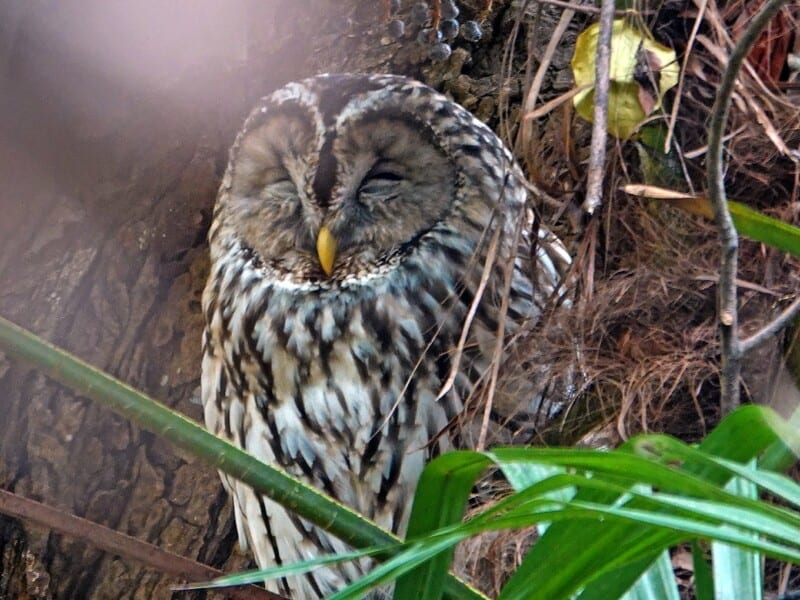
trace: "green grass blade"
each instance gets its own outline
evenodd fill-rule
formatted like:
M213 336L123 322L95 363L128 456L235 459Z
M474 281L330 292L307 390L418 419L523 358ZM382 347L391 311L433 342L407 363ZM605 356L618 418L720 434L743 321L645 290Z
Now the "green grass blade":
M526 464L512 463L501 463L501 469L504 475L514 489L518 492L531 487L556 475L563 474L564 468L538 464ZM573 487L564 487L547 493L546 497L556 500L567 501L574 497L577 489ZM539 535L543 535L549 525L545 522L541 522L536 525Z
M681 600L676 586L669 551L664 550L653 564L649 566L642 576L638 579L631 589L621 596L623 600ZM641 495L652 495L652 488L639 484L632 489ZM641 567L639 563L634 563L633 568L640 572ZM607 597L620 597L620 592ZM631 565L626 565L623 569L632 569ZM587 600L588 596L581 598ZM622 579L626 581L630 577ZM608 580L609 576L603 579Z
M340 554L333 556L325 556L266 569L251 570L221 577L205 582L198 582L182 585L174 589L187 590L209 589L260 583L266 580L293 575L302 574L322 566L355 560L360 558L385 552L385 548L375 548Z
M652 525L673 537L679 532L685 534L679 537L684 539L698 537L708 539L717 539L736 544L740 546L767 553L774 557L793 563L800 563L800 549L797 545L798 537L793 539L790 546L752 536L749 531L757 531L757 527L750 529L746 525L736 528L726 523L710 523L698 518L693 518L675 514L655 513L647 510L612 507L600 504L572 502L572 506L602 515L606 518L615 517L634 522L637 526ZM717 509L721 511L726 510L726 505L721 503ZM654 539L654 545L661 536L657 535Z
M692 540L692 555L695 585L696 600L714 600L714 586L712 570L705 556L705 553L697 540Z
M800 406L796 406L788 420L777 423L776 426L780 433L781 440L772 447L768 448L759 458L759 466L772 471L783 472L787 470L800 459Z
M651 533L655 542L662 532L684 540L699 537L722 540L765 552L788 561L800 562L800 529L788 526L776 531L771 519L765 516L758 509L743 510L726 502L715 502L665 496L659 493L645 497L634 497L626 504L587 501L578 498L562 505L553 507L549 501L543 500L545 510L536 510L536 502L530 502L486 521L473 520L465 527L473 529L480 521L480 527L490 529L528 526L543 518L558 521L583 520L590 522L630 521L638 527L653 526L657 531ZM614 561L625 554L627 548L619 548L612 559L606 558L606 564L615 568ZM675 501L683 499L684 506Z
M466 523L437 532L435 552L441 552L466 535L492 529L521 527L544 521L577 524L579 528L603 522L611 536L622 527L625 534L614 554L588 558L597 561L583 580L567 584L571 594L586 586L580 597L601 599L620 596L669 545L696 537L719 538L790 560L800 560L795 542L800 536L800 529L792 528L798 517L779 509L734 496L696 475L685 473L630 453L638 449L661 460L682 456L683 466L716 480L728 480L736 473L724 461L703 455L675 440L661 436L649 436L622 452L603 453L594 451L539 449L501 449L485 455L494 457L500 468L511 475L518 487L532 483L528 488L495 504L492 509ZM539 586L504 590L502 597L519 599L565 597ZM486 463L473 453L466 453L466 464L480 464L463 484L464 490ZM766 426L768 420L760 411L751 412L750 432ZM649 489L632 483L638 480L665 485L670 492L651 493ZM751 531L790 541L789 545L753 538ZM441 462L449 465L445 471L451 474L463 460L452 457ZM770 445L776 436L756 436L762 445ZM549 580L560 576L564 564L550 573ZM418 541L420 550L429 550L428 542ZM543 470L535 466L536 461L544 461L547 465ZM569 500L576 489L580 490L574 500ZM577 474L590 471L592 477ZM502 462L509 456L513 463ZM563 471L569 465L570 475Z
M642 511L653 519L639 518L639 522L650 522L662 527L669 527L667 523L655 520L663 517L672 516L680 518L688 518L712 525L719 525L751 532L778 541L795 544L800 538L797 514L783 509L776 519L774 507L751 500L724 495L716 501L658 492L651 495L631 495L627 501L610 503L592 502L578 499L556 505L544 498L530 500L491 519L494 523L528 516L532 520L544 518L560 510L566 511L569 507L590 506L608 506L611 510L619 507ZM598 490L609 489L596 477L586 480L582 488ZM793 516L792 521L781 519L780 515ZM474 518L472 524L482 523L481 519ZM526 526L532 524L520 521L521 525Z
M650 542L651 554L645 556L647 545L643 546L643 565L649 555L653 561L661 551L677 541L668 531L660 530L644 533L641 525L625 524L609 527L599 522L568 523L559 522L553 524L527 555L521 566L504 588L501 598L524 597L526 590L542 590L542 598L565 598L585 586L584 594L591 594L593 586L602 586L602 581L591 581L604 569L608 557L618 553L620 547ZM783 443L774 426L780 431L780 425L772 412L761 407L747 406L729 415L706 439L701 446L704 451L739 462L746 462L774 445ZM698 475L709 484L724 485L731 477L730 471L719 465L706 463L698 464L690 462L681 466L681 471L688 475ZM630 570L614 574L627 590L642 573ZM609 501L608 494L594 491L578 494L579 500ZM631 442L619 452L638 452L643 449ZM702 535L713 535L715 531L708 529ZM780 553L786 549L771 548ZM637 466L633 460L631 466Z
M507 465L517 463L524 465L538 464L603 475L606 480L613 479L621 484L625 490L639 483L646 483L659 489L692 494L699 494L719 492L719 487L709 483L697 476L679 471L671 467L652 460L656 455L652 449L656 447L662 448L666 445L661 438L670 443L681 443L665 436L650 435L634 440L648 447L648 457L638 455L626 449L611 452L591 450L537 448L521 449L511 448L495 449L490 455L505 469ZM551 485L550 482L560 482L563 478L558 474L529 487L534 488Z
M800 508L800 488L795 481L788 477L779 473L748 468L736 463L722 459L715 459L720 465L728 468L731 472L736 473L739 477L756 485L760 489L780 498L784 501ZM748 494L744 497L750 497Z
M705 500L724 502L730 511L751 511L746 518L754 511L762 517L760 525L765 532L778 532L789 527L800 527L800 515L783 508L757 502L727 493L719 485L707 482L697 476L682 472L640 457L618 452L580 451L552 452L548 449L528 449L527 461L539 461L560 464L565 467L590 471L596 478L585 482L583 476L558 474L530 486L505 502L522 502L528 497L552 496L546 492L551 489L570 488L572 483L581 487L607 491L620 498L634 490L636 481L661 489L658 499L662 505L672 504L675 510L691 506L693 510L713 515L717 505L710 509L704 504ZM709 456L672 438L650 435L635 441L636 447L646 447L651 455L665 462L692 461L693 468L708 463L730 477L741 474L764 486L767 491L790 502L800 496L800 486L780 474L745 469L742 465ZM497 450L494 455L505 472L510 465L501 461L511 455L514 461L519 461L527 455L516 451L509 453ZM515 468L522 473L529 464L514 462ZM602 459L604 464L598 467L598 459ZM498 504L497 508L506 508L505 504ZM609 484L612 477L615 485Z
M629 582L639 577L653 567L655 559L649 553L645 553L644 557L630 562L615 569L610 570L592 581L576 596L576 600L606 600L622 598L631 587Z
M504 449L498 449L499 453L491 453L490 455L496 457L495 461L500 467L504 475L508 481L516 491L521 491L530 487L555 475L564 473L564 468L549 466L534 462L529 462L526 464L522 464L508 460L500 460L500 456L508 456L504 453ZM564 490L560 492L553 492L552 498L560 500L569 500L574 494L574 490Z
M649 508L679 515L689 514L694 518L705 519L709 522L727 523L732 526L741 526L767 536L790 543L800 539L800 520L797 515L784 510L751 500L732 497L714 501L660 493L653 495L651 503L643 504ZM792 516L791 523L780 516ZM724 510L724 514L718 514L719 510Z
M407 534L408 539L420 537L446 526L461 522L472 487L491 461L483 454L471 452L456 452L438 457L426 465L420 478L414 498ZM453 554L453 547L449 545L431 559L398 579L394 597L398 600L438 600L441 595Z
M395 579L399 582L404 576L451 549L467 536L460 533L441 535L427 540L423 543L413 544L404 552L399 554L379 565L369 573L357 581L333 595L328 600L360 600L370 590L389 583ZM479 596L485 600L484 595ZM446 571L443 576L447 575Z
M622 596L622 600L681 600L676 584L669 552L665 550L659 557L636 582L631 590ZM606 596L606 598L616 597L618 596ZM580 600L586 600L582 596Z
M740 463L717 457L673 439L662 436L649 436L650 440L657 444L659 448L657 459L664 462L677 461L684 461L688 470L696 470L704 465L712 467L721 474L726 475L728 480L734 477L738 477L754 484L765 491L780 497L785 501L796 506L800 506L800 486L790 478L779 473L748 467ZM780 507L771 507L776 511L780 511ZM651 451L655 444L648 444ZM783 515L787 518L796 518L787 515Z
M597 574L609 568L609 557L618 557L621 548L633 549L638 554L638 558L647 561L641 568L646 568L659 553L652 553L649 559L647 549L651 547L652 541L648 528L621 523L612 526L600 523L597 516L594 521L587 518L564 521L553 515L551 525L529 552L516 572L509 580L499 596L502 600L527 597L531 590L536 590L534 598L567 598L579 591ZM570 504L589 498L602 502L613 503L622 493L581 489ZM621 590L627 590L641 573L640 570Z
M739 600L761 600L763 587L760 554L721 542L715 540L712 544L712 565L715 595L716 600L722 600L735 597ZM734 478L726 486L726 490L746 498L755 499L759 496L755 483L740 478ZM794 540L800 540L799 534Z
M728 200L727 205L737 232L744 236L800 257L800 228L766 215L740 202ZM676 192L651 186L634 186L625 186L629 194L660 199L693 214L701 215L709 220L713 220L713 209L710 201L707 197L691 196Z
M630 576L621 567L628 564L639 566L631 579L635 580L660 552L677 543L697 537L710 539L718 538L769 554L776 557L796 563L800 562L800 551L797 547L797 537L789 546L755 538L742 528L735 527L736 519L728 519L727 523L709 523L703 518L698 519L677 515L657 513L645 510L573 501L565 509L553 512L548 518L555 522L564 521L586 525L596 521L604 522L604 534L614 536L621 531L628 532L612 554L602 556L595 553L596 563L590 568L585 568L578 577L569 577L567 582L551 583L563 575L562 570L571 568L571 562L576 560L587 566L588 555L575 556L545 578L526 588L521 587L514 590L504 589L501 598L527 599L540 598L567 597L587 585L580 599L591 598L603 599L619 597L617 593L611 594L608 590L623 591L631 585L620 579L620 575ZM717 507L718 513L724 513L726 506L722 503ZM634 531L640 534L639 539L626 535ZM628 529L626 521L635 526ZM503 525L514 524L510 521Z

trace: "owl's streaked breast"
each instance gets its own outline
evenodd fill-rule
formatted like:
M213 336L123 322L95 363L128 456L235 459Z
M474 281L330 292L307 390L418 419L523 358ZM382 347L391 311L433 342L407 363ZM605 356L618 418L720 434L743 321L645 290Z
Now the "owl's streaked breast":
M453 397L436 401L442 377L450 368L448 352L458 338L464 307L451 292L459 276L446 267L431 270L429 261L423 269L416 257L358 281L346 281L333 286L322 284L287 284L266 279L252 263L241 258L248 254L233 250L230 261L218 260L216 278L222 285L207 289L205 301L209 322L207 344L224 360L226 384L233 387L238 397L250 397L272 436L269 442L273 460L294 474L321 480L327 492L369 516L381 517L381 486L389 490L399 482L401 464L405 465L402 489L412 485L425 459L438 451L439 441L430 448L427 444L461 408ZM396 530L403 525L407 514L401 516L402 523L395 523L396 514L380 518L385 526ZM433 368L424 358L430 352L440 355ZM221 298L237 297L237 303L228 306ZM238 436L249 437L244 423ZM351 481L351 469L363 483ZM360 494L359 485L364 485L371 494ZM236 439L237 431L220 431ZM407 469L409 461L418 463L418 468ZM412 458L416 452L423 460Z

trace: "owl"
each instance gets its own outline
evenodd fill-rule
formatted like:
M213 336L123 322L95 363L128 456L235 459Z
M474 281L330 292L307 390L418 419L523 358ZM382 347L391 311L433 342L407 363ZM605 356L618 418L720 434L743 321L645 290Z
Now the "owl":
M211 269L203 297L204 317L202 388L205 422L211 431L341 501L392 532L404 534L417 479L428 459L464 442L464 407L485 392L498 343L539 318L545 304L559 291L570 257L558 239L543 229L531 231L522 174L498 137L466 110L421 83L398 75L322 75L286 86L263 99L247 119L230 152L230 160L220 188L209 233ZM233 500L240 543L252 549L259 566L267 567L349 550L342 542L245 485L222 474L223 481ZM358 578L371 566L366 560L324 568L269 583L272 591L297 599L321 599ZM535 410L540 396L517 397L521 411Z

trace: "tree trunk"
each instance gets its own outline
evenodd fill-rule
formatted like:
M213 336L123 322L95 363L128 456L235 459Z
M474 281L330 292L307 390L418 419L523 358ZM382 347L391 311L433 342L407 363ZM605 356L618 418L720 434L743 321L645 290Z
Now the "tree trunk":
M255 100L285 82L327 70L390 71L422 77L496 123L500 94L519 104L522 86L500 86L503 39L510 27L509 2L496 2L485 30L495 35L474 49L457 50L449 61L433 66L412 40L391 43L385 36L382 1L203 1L109 3L104 0L23 2L0 0L0 314L200 422L199 392L201 315L200 296L208 268L205 236L216 191L232 139ZM214 470L114 414L50 382L34 370L0 356L0 484L3 488L105 525L177 553L226 570L245 568L249 559L236 552L231 506ZM102 552L91 545L0 515L0 598L167 598L175 581L131 561ZM462 10L477 10L479 2L461 2Z

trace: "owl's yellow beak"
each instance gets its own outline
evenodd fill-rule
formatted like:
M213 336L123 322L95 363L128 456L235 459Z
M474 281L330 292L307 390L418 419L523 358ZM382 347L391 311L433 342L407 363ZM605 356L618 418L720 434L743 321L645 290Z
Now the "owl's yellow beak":
M337 247L336 241L327 226L323 225L320 229L317 238L316 247L319 260L321 266L326 275L330 276L332 272L335 260Z

